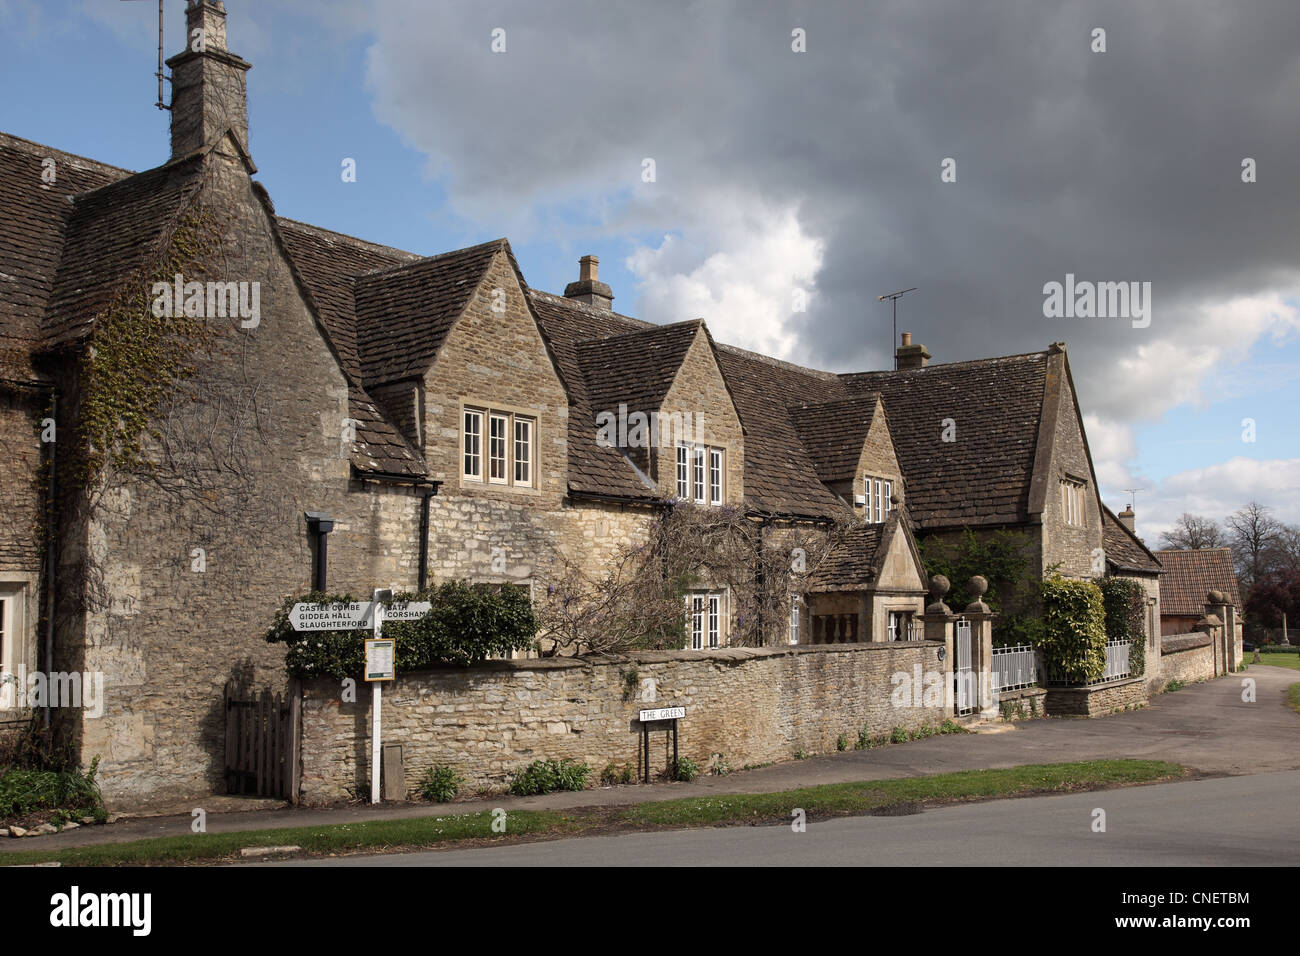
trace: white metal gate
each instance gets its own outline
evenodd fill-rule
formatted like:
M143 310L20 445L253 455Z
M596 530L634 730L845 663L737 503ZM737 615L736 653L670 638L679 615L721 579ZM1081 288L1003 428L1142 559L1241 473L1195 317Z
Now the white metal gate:
M958 716L971 714L975 708L975 695L974 676L972 664L972 643L971 622L960 618L955 625L955 712Z

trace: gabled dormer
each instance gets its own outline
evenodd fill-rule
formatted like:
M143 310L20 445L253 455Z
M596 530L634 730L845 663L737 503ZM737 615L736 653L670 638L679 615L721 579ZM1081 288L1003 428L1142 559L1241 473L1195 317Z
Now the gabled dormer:
M682 499L709 506L739 503L744 496L743 477L744 455L742 426L715 357L708 331L701 319L580 342L576 348L599 444L617 449L657 490L660 497Z
M855 510L865 523L883 523L895 509L895 498L901 502L903 495L902 475L895 451L883 402L878 393L866 392L844 400L792 407L789 412L796 431L823 484Z

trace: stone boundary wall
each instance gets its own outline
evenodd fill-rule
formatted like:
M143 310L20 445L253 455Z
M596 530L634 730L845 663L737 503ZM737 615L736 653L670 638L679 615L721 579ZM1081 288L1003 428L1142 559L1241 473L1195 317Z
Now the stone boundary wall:
M1160 687L1162 688L1175 679L1188 683L1214 678L1214 650L1211 638L1202 631L1191 634L1165 636L1162 641L1162 652L1160 668Z
M511 773L538 759L574 758L591 766L593 784L607 764L627 765L641 778L639 709L684 706L687 714L679 723L680 753L706 767L717 753L732 767L789 760L796 754L834 751L841 734L851 748L864 726L870 735L888 734L896 725L913 731L926 724L936 726L952 714L950 706L894 706L895 673L941 672L939 642L885 642L869 644L640 653L619 659L535 659L489 662L470 668L428 670L403 676L383 687L382 743L403 745L404 784L408 794L432 764L452 765L466 780L461 792L506 788ZM315 680L303 682L301 801L322 804L369 791L370 689L359 683L356 703L341 702L341 681ZM651 776L663 772L670 757L670 734L651 732ZM653 703L640 699L647 680L656 682Z
M1148 687L1144 677L1135 677L1100 685L1081 687L1049 687L1044 700L1047 716L1080 716L1093 717L1107 715L1127 708L1148 704Z

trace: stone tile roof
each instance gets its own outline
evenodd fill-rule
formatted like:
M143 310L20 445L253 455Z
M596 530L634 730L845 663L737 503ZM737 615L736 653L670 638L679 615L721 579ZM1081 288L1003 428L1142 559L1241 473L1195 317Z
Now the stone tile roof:
M716 345L715 352L744 429L745 441L744 481L746 498L760 509L780 514L818 518L841 516L848 506L826 488L819 478L817 468L800 438L788 409L794 405L819 404L844 398L842 387L834 375L821 374L726 345Z
M354 420L356 437L352 445L350 456L353 465L359 472L418 477L427 475L427 467L419 454L413 450L395 426L386 420L378 407L364 390L356 385L349 388L349 414Z
M72 196L94 190L131 175L128 171L89 160L0 132L0 376L31 379L31 354L44 337L44 316L53 289L67 223L73 209ZM54 159L55 183L43 183L44 159Z
M507 245L503 239L415 261L354 277L357 338L363 381L368 385L421 377L428 370L452 326L470 301L493 257Z
M90 332L96 316L106 308L125 283L151 270L167 247L172 232L201 187L201 158L195 157L129 176L73 198L55 282L46 312L46 343L54 348L80 339Z
M1213 589L1223 591L1228 602L1241 610L1242 604L1230 548L1197 550L1159 550L1154 553L1166 571L1160 581L1160 602L1162 615L1204 615L1207 593Z
M1047 372L1048 352L932 365L924 369L854 373L839 376L850 393L880 392L905 481L908 512L919 529L1024 523L1029 517L1028 503ZM955 420L956 441L942 442L943 420Z
M584 340L576 343L576 358L586 385L587 395L593 412L611 411L616 414L620 403L626 403L628 412L639 411L646 413L659 410L687 353L703 325L700 319Z
M571 406L568 425L569 483L571 492L652 501L659 495L618 449L597 445L595 416L597 409L592 403L579 354L579 344L596 339L653 331L657 326L608 311L584 305L552 294L529 289L529 299L568 392Z
M1157 574L1163 571L1162 565L1152 553L1120 520L1109 508L1103 505L1103 546L1107 561L1115 570L1151 574Z
M864 393L852 398L822 404L794 406L789 410L797 435L807 451L823 482L836 482L854 479L864 443L880 402L878 393Z
M850 529L822 563L809 576L806 583L806 589L811 592L853 590L870 586L879 574L886 537L886 524L866 524Z
M357 347L357 324L353 285L355 276L419 260L419 256L407 252L363 241L279 216L276 222L290 257L338 353L345 372L355 385L361 383L361 365Z

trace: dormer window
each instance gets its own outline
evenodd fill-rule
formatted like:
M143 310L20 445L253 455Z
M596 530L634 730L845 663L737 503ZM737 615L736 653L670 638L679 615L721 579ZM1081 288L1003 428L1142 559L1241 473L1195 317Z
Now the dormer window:
M892 509L892 480L888 479L864 476L864 517L866 523L884 523Z
M691 443L678 443L676 447L676 489L678 498L700 504L719 505L723 504L724 486L724 449Z
M462 477L464 481L511 487L533 487L536 469L535 452L536 418L502 410L465 407L462 416Z

